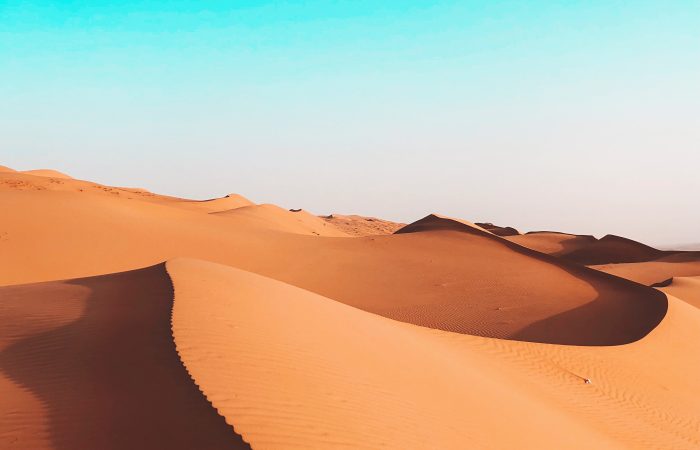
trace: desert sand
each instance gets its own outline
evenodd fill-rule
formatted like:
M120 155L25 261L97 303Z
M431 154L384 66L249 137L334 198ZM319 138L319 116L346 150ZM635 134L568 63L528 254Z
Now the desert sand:
M520 233L514 228L432 214L407 225L354 215L320 215L253 202L237 193L202 201L163 196L143 189L108 186L48 170L23 172L1 167L0 180L0 314L0 448L34 449L215 448L307 449L314 448L699 448L700 440L700 257L697 253L658 249L617 236L595 237L553 232Z

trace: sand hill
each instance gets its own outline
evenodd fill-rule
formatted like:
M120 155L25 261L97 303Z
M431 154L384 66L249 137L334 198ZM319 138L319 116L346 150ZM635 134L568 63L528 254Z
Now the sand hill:
M561 255L595 245L596 255L630 244L616 239L592 239L554 233L503 236L467 221L432 214L392 233L353 217L349 229L303 211L255 204L237 195L202 202L73 179L32 175L7 170L0 173L0 205L8 212L0 226L0 390L0 448L203 448L697 448L700 444L700 387L695 381L700 375L700 313L695 304L696 280L676 278L662 291L602 271L631 270L633 277L669 278L700 269L693 253L664 254L653 260L591 268Z

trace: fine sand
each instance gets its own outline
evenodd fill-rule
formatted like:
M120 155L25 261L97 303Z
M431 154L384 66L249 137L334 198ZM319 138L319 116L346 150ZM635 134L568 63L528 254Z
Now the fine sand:
M700 444L700 320L698 279L700 261L695 253L664 252L652 255L647 246L617 237L599 239L553 232L513 234L505 228L432 214L408 225L357 216L322 216L253 202L237 194L201 201L164 196L143 189L112 187L42 171L30 174L0 167L0 201L4 214L0 233L0 448L36 449L279 448L698 448ZM632 262L586 267L586 263L601 256ZM677 277L660 289L644 286Z

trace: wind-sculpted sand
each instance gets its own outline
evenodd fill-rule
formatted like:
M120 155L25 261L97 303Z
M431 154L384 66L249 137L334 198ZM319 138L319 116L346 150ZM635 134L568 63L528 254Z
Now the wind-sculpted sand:
M406 226L352 215L345 222L253 202L237 194L201 201L164 196L137 188L112 187L46 172L31 174L0 167L0 205L6 213L0 223L0 437L0 448L40 449L181 448L485 448L697 448L699 436L700 318L695 298L695 279L676 279L661 291L602 271L631 270L657 282L696 268L695 254L672 252L650 261L589 268L563 255L597 244L596 257L611 249L603 240L551 232L503 236L505 228L483 223L497 234L467 221L433 214Z
M166 265L176 287L173 326L175 340L185 365L209 399L254 448L543 448L696 448L700 443L698 404L699 387L686 373L700 371L700 343L692 338L700 325L699 311L671 297L668 319L642 341L619 347L585 347L546 345L485 338L432 330L382 318L271 279L229 267L193 260L173 260ZM678 359L676 351L690 357Z

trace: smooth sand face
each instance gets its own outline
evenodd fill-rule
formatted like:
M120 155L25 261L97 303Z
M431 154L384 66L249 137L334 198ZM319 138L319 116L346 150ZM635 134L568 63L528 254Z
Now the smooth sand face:
M242 225L225 217L132 199L83 193L23 191L19 192L0 192L0 200L17 212L6 221L7 237L0 260L0 280L6 284L94 275L150 265L179 256L196 257L253 271L306 289L365 310L423 326L485 336L554 343L585 345L613 345L640 339L662 319L667 304L657 291L636 286L582 267L569 265L510 243L483 230L458 222L458 230L451 230L447 222L443 228L366 238L322 238Z
M216 449L247 448L201 393L183 366L175 349L170 326L172 303L172 286L162 264L151 268L99 277L0 288L0 363L2 394L0 401L0 448L109 449L143 448Z
M674 277L668 286L660 288L661 291L678 298L700 309L700 276L696 276L694 277Z
M392 234L399 229L405 226L405 224L390 221L372 217L366 217L355 215L351 215L331 214L333 215L321 217L323 220L331 224L345 233L351 236L371 236Z
M231 268L199 261L173 260L167 266L175 287L173 326L176 344L187 368L214 405L254 448L378 448L593 448L654 447L693 448L699 444L697 406L700 387L686 376L686 372L700 370L700 343L689 339L700 325L699 311L673 298L667 320L642 341L622 347L571 347L498 340L431 330L381 318L273 280ZM691 356L689 360L673 356L676 350ZM673 424L668 426L658 423L661 417Z
M499 237L469 222L431 214L397 232L362 236L304 211L293 212L270 205L256 205L237 194L203 202L174 198L135 188L110 187L87 181L6 171L0 173L0 205L7 213L0 224L0 391L0 448L247 448L297 448L698 448L699 310L691 305L695 284L678 283L671 295L559 258L569 239L531 235ZM697 268L692 254L673 254L648 262L610 265L652 278Z

